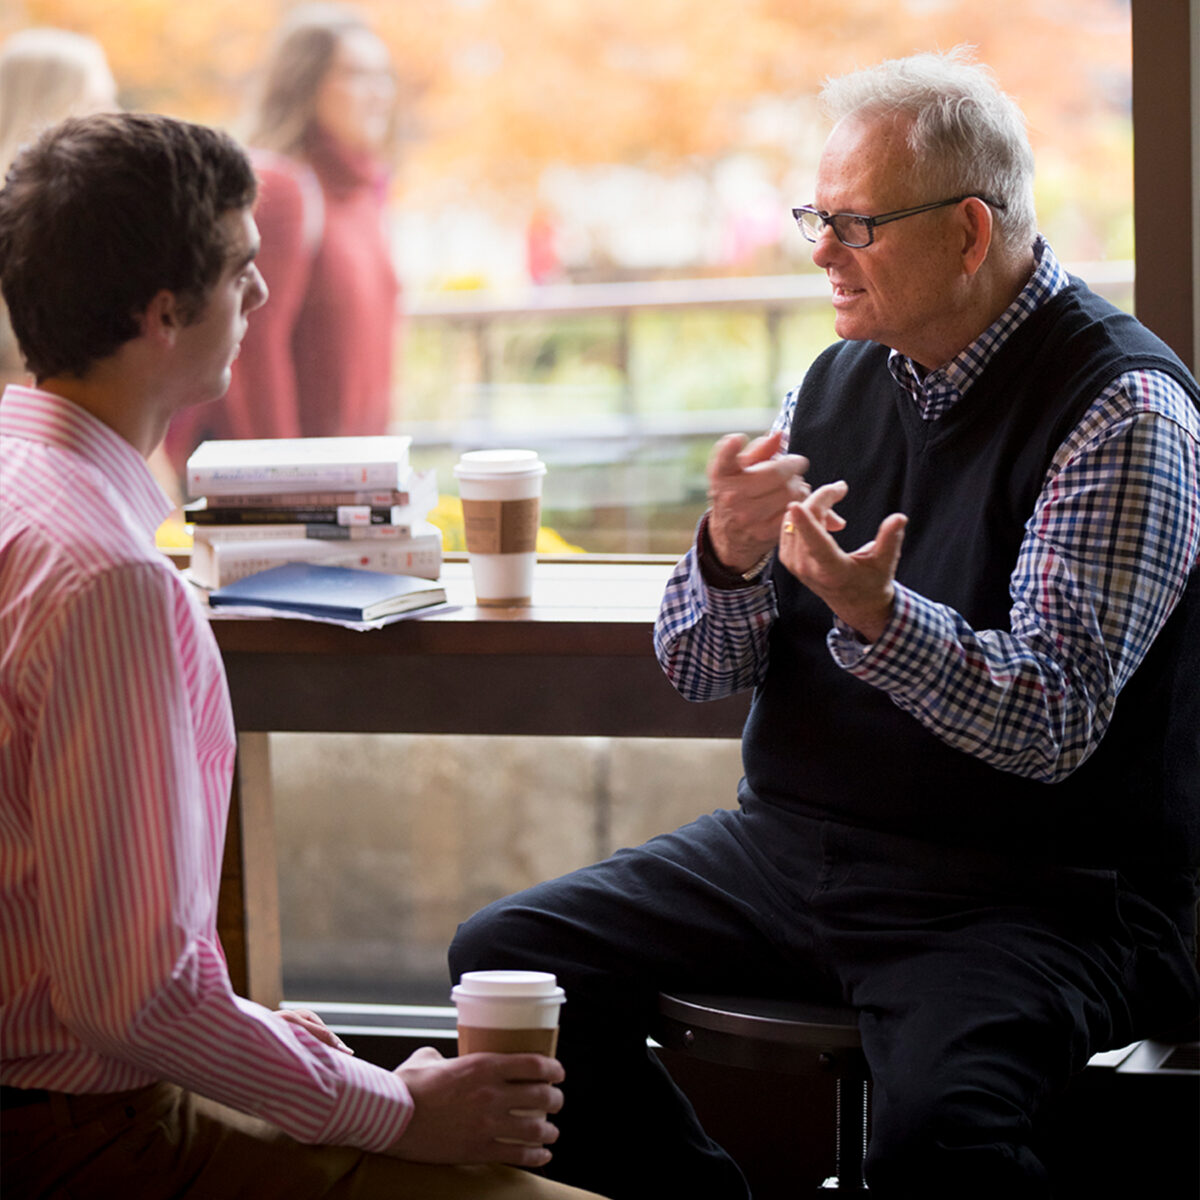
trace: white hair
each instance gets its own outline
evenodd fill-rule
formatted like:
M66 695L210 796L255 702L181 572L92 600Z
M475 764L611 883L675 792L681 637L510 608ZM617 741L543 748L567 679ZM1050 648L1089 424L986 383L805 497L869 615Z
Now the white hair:
M893 118L908 122L907 141L918 173L931 190L930 200L959 195L976 195L993 202L998 241L1013 253L1031 246L1037 230L1033 198L1034 159L1027 135L1025 117L1014 100L999 89L989 68L971 61L971 48L961 46L944 53L924 53L883 63L826 81L820 97L824 111L835 122L851 117L869 120Z

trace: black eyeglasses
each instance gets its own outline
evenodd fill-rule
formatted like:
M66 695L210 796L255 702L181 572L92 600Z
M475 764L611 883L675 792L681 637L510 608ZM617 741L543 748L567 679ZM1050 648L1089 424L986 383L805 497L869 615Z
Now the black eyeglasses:
M1004 210L1004 204L974 193L970 193L944 200L873 216L853 213L828 213L811 206L792 208L793 215L804 237L811 242L817 242L825 227L831 227L839 241L849 248L863 248L873 244L875 227L921 213L956 204L968 198L980 199L991 207Z

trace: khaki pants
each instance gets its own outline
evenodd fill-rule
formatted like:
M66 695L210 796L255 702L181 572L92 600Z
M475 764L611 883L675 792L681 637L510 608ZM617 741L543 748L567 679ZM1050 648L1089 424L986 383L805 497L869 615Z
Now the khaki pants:
M591 1195L513 1168L498 1166L434 1166L410 1163L345 1147L303 1145L266 1123L165 1083L130 1092L91 1096L50 1093L47 1100L0 1113L0 1186L5 1200L39 1197L64 1197L77 1200L114 1196L134 1200L167 1200L174 1197L261 1200L305 1200L322 1197L338 1200L451 1200L582 1200Z

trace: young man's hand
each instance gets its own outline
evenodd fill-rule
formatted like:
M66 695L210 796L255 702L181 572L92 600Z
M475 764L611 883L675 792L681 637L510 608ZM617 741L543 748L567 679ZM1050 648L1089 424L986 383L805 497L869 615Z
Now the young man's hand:
M564 1095L556 1085L563 1080L563 1069L556 1060L539 1055L477 1053L447 1060L431 1047L420 1048L396 1069L412 1095L415 1110L407 1128L388 1153L407 1160L442 1164L503 1163L526 1168L544 1166L552 1156L546 1147L558 1138L558 1129L545 1118L561 1109Z
M317 1013L311 1010L302 1008L276 1010L276 1015L285 1021L301 1028L323 1043L346 1054L354 1055L354 1051L335 1033L328 1027Z

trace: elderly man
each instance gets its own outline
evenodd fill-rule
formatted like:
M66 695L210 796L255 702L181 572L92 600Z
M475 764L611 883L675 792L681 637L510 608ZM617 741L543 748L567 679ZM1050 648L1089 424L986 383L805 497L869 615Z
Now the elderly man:
M575 1087L556 1170L617 1196L744 1196L745 1184L643 1049L648 1016L658 990L767 991L854 1004L876 1089L866 1175L874 1196L1039 1198L1050 1186L1036 1147L1036 1116L1093 1052L1177 1023L1194 1012L1198 986L1188 941L1194 936L1200 729L1200 390L1180 361L1153 335L1064 273L1034 225L1031 154L1019 111L982 69L951 53L892 62L829 83L823 96L834 123L819 164L814 204L795 213L831 286L839 342L819 357L765 439L724 438L709 461L711 507L667 588L655 636L659 659L680 692L696 701L754 688L738 806L490 907L463 926L451 955L452 972L500 963L553 969L570 995L560 1050ZM652 1149L650 1180L600 1150L632 1127Z
M254 178L244 153L225 134L156 116L112 115L62 123L18 157L0 194L0 282L23 353L39 387L9 387L0 406L0 1124L5 1198L37 1196L380 1197L566 1200L583 1194L513 1167L543 1165L558 1133L540 1114L561 1106L561 1066L543 1056L480 1054L449 1060L424 1047L393 1072L357 1061L313 1013L268 1011L233 994L214 925L235 740L223 669L213 636L190 588L154 547L154 531L171 508L145 465L175 412L223 395L247 321L268 295L255 260Z

